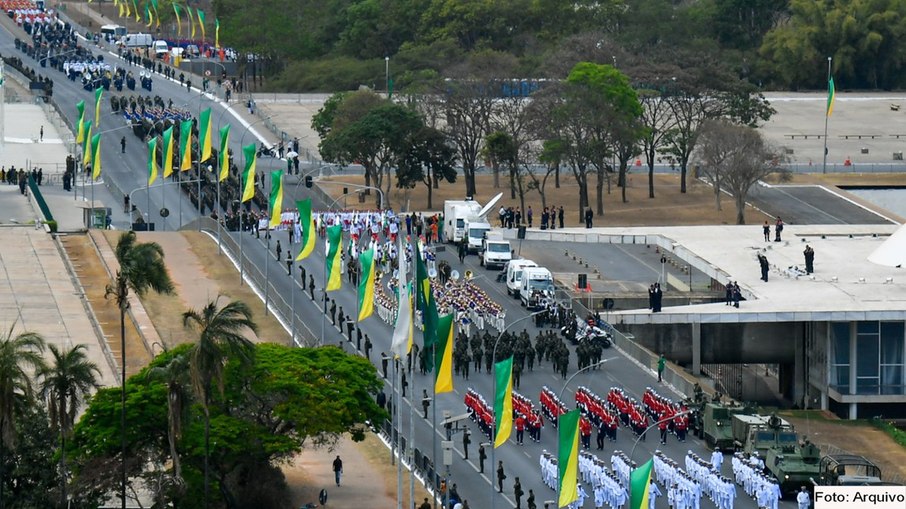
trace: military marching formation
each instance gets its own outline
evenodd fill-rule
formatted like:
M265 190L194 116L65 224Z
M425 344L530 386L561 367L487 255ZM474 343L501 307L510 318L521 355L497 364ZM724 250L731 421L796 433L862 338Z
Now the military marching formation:
M782 494L780 486L772 479L763 473L763 463L757 455L747 455L741 452L736 452L732 459L732 467L737 485L742 486L745 492L756 501L759 508L764 509L777 509Z
M731 480L720 474L720 466L701 458L689 450L685 458L686 470L692 478L702 486L703 493L720 509L733 509L737 493L736 484Z
M579 471L582 481L593 487L594 506L602 509L605 505L613 509L617 509L623 506L628 499L628 492L615 475L605 466L605 462L592 453L584 451L580 453L578 461Z
M647 413L658 423L661 444L666 444L667 433L672 433L676 436L679 442L685 442L687 432L689 424L688 409L683 403L678 404L669 399L658 394L652 388L647 387L643 395L642 403L645 408Z
M657 481L667 488L667 497L669 505L675 509L699 509L702 495L701 484L682 470L675 461L665 456L660 450L656 450L653 462L653 467Z

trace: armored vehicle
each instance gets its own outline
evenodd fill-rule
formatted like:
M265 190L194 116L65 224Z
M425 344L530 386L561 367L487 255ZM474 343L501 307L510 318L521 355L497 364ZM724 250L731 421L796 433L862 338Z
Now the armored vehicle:
M718 402L706 403L702 410L702 421L705 440L708 446L714 449L728 452L734 450L735 446L732 424L732 416L737 415L755 415L755 409L748 405L744 405L733 402L726 404Z
M882 481L880 468L863 456L847 454L835 454L826 456L819 461L819 476L814 482L819 485L846 485L851 486L882 485L887 484Z

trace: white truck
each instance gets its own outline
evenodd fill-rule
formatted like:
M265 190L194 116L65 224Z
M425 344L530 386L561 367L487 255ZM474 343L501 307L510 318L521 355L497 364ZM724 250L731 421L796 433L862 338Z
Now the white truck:
M522 276L524 268L529 267L537 267L537 264L533 261L521 258L509 261L506 265L505 272L506 288L507 294L519 299L519 294L521 287Z
M487 223L485 217L489 210L497 204L502 196L501 192L488 203L483 207L477 202L471 199L463 200L446 200L444 203L444 229L446 241L450 243L458 243L464 239L468 240L468 230L466 224L469 220L473 225L480 221ZM477 251L480 245L480 236L476 247L471 250Z
M491 226L484 217L472 217L464 219L464 227L466 232L467 250L467 254L476 253L480 253L481 251L486 234L491 231Z
M523 269L519 294L522 306L532 310L539 309L544 302L554 299L554 287L552 274L549 270L543 267L527 267Z
M484 238L480 254L480 264L488 269L495 268L502 268L513 258L509 241L504 240L499 232L488 232Z

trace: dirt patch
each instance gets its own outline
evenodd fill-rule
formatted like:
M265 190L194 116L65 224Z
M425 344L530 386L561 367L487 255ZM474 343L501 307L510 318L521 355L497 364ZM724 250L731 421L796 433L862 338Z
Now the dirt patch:
M680 193L680 176L671 174L655 174L655 198L648 198L648 174L631 173L627 178L627 202L622 202L621 191L614 183L609 194L604 185L604 217L594 217L594 226L641 226L731 224L736 222L735 208L729 196L722 198L722 211L716 209L712 187L689 178L686 193ZM392 188L389 195L391 206L398 211L404 204L408 210L442 210L444 199L463 200L464 184L461 179L453 184L443 184L433 191L431 207L427 202L427 191L424 185L404 190ZM548 205L565 206L565 226L577 226L581 225L576 206L579 188L573 176L567 172L561 174L561 186L556 189L552 177L546 187L546 201ZM499 204L506 206L520 206L518 192L515 199L511 198L508 180L501 174L500 188L494 188L492 175L478 175L476 183L478 192L474 198L480 203L485 203L498 193L505 193ZM533 209L535 227L539 225L543 208L538 191L527 191L525 206ZM342 185L329 185L322 183L320 187L342 206ZM370 197L365 204L358 204L355 193L346 198L346 207L364 209L375 208L375 201ZM746 223L759 224L769 217L749 207L746 212ZM324 179L362 184L365 179L360 174ZM592 179L588 197L595 208L596 196ZM490 215L496 220L496 212Z
M341 440L334 450L323 449L307 450L294 458L284 470L290 490L294 508L306 503L317 501L319 490L326 489L328 493L328 505L340 507L396 508L397 468L389 462L389 451L376 436L369 434L363 442L355 443L348 439ZM340 487L335 486L332 463L338 454L344 463L344 471ZM430 496L421 484L416 480L415 489L416 507L425 498ZM403 468L403 500L409 500L409 472Z
M805 412L797 411L795 412L780 412L782 416L793 424L796 430L807 437L822 448L822 452L827 452L828 446L836 447L850 453L862 455L874 462L880 467L885 480L898 480L906 483L906 450L884 432L864 421L853 421L839 419L830 412L814 411Z

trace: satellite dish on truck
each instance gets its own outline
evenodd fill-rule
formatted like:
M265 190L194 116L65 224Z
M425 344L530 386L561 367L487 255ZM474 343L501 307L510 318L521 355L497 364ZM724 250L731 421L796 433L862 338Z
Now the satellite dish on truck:
M504 194L501 192L489 201L480 211L475 217L481 218L486 216L500 200Z

